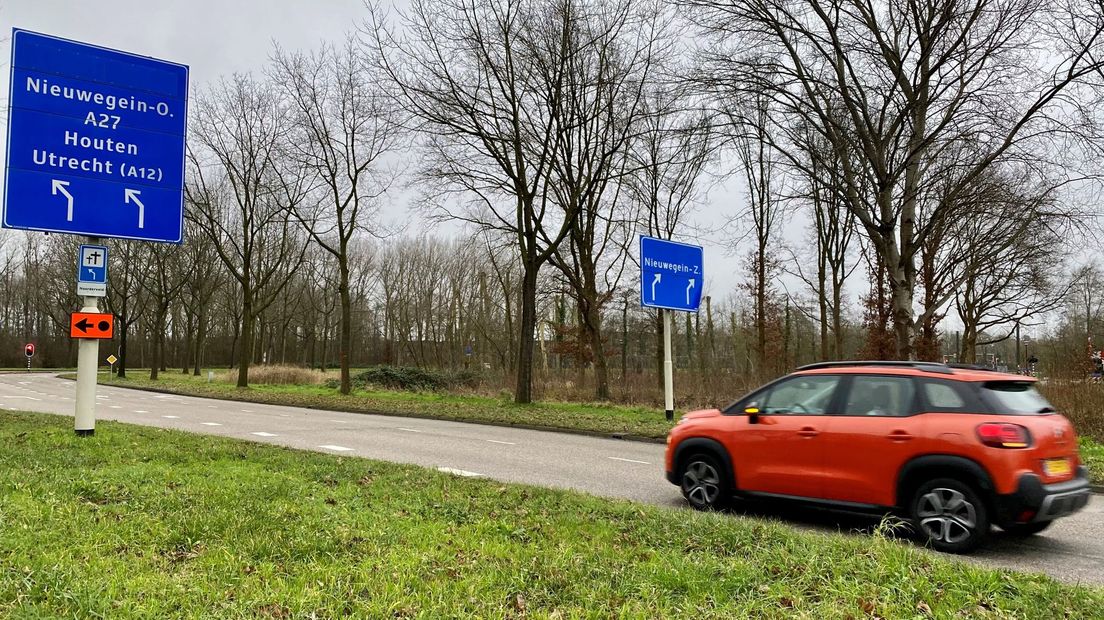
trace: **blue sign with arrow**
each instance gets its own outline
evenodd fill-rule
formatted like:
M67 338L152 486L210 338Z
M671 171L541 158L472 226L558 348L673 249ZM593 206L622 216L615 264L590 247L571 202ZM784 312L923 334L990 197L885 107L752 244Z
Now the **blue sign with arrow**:
M640 236L641 292L641 305L647 307L696 312L701 302L704 273L703 247L649 237Z
M8 128L7 160L2 227L92 236L178 243L183 240L183 194L188 81L187 66L18 29L13 29Z

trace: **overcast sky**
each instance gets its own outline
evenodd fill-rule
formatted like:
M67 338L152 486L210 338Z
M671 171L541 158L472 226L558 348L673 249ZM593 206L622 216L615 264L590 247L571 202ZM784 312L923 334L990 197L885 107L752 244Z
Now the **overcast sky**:
M289 49L311 48L326 40L339 40L367 16L361 0L0 0L0 18L4 39L0 52L6 66L10 55L10 29L17 27L189 65L192 93L225 74L260 70L266 63L274 41ZM743 198L731 182L712 191L699 217L705 236L682 240L706 245L706 293L723 300L734 294L743 276L736 274L748 251L734 248L734 241L720 229L723 221L741 208ZM406 201L400 198L390 209L390 218L401 219L409 216ZM802 238L801 224L791 222L785 236L792 243ZM0 95L7 101L8 80L0 80ZM435 231L450 235L452 228Z

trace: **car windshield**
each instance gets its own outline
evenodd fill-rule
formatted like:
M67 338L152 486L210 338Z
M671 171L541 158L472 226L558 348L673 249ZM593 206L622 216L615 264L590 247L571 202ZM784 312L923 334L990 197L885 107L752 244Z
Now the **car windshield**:
M1025 414L1037 414L1055 412L1054 408L1036 388L1032 382L1010 381L995 381L984 383L982 391L1000 413Z

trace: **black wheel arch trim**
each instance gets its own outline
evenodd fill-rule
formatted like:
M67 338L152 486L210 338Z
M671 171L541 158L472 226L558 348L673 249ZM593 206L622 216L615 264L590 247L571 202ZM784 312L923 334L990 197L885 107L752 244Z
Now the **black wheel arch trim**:
M682 482L677 478L683 465L683 460L687 455L698 452L708 452L720 459L725 469L722 473L727 477L732 489L736 489L735 473L730 455L721 443L714 439L702 437L691 437L681 441L676 449L673 461L675 470L669 473L669 481L677 485Z
M945 454L935 454L916 457L906 463L899 471L896 483L896 500L899 508L906 508L910 498L905 496L906 492L910 492L915 485L906 484L915 473L929 469L941 470L941 475L952 473L966 474L971 479L966 481L976 483L983 500L991 507L996 495L995 488L990 474L981 464L967 457Z

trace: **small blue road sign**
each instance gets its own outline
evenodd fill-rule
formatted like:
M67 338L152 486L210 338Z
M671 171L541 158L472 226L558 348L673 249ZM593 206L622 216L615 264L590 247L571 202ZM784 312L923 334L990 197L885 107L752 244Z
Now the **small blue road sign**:
M701 301L704 273L703 251L701 247L641 235L640 242L641 285L641 306L693 312L698 310Z
M183 193L188 74L186 66L27 31L13 29L6 172L2 227L94 236L180 243L183 237Z
M81 245L79 253L80 259L78 278L78 282L93 283L106 283L107 273L107 247L95 245Z
M77 279L77 292L79 296L96 297L106 297L107 284L108 248L100 245L81 245L78 252Z

